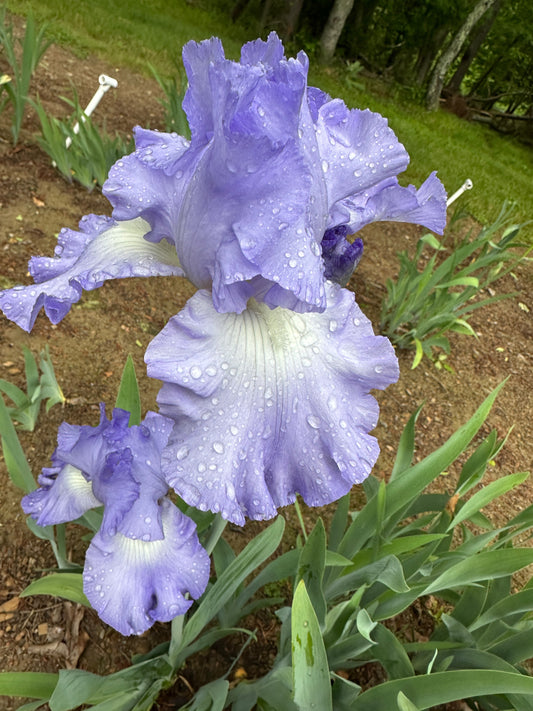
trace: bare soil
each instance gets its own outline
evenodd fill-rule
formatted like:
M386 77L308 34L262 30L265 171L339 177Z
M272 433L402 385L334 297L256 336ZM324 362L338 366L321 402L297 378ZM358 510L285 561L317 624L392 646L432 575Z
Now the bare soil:
M383 450L374 473L387 478L403 426L422 401L426 403L417 427L416 456L420 459L444 442L474 411L488 393L507 376L511 376L481 433L496 427L501 437L513 426L507 444L488 476L492 479L532 466L533 419L532 395L533 269L529 262L496 285L497 294L517 290L519 296L476 311L470 322L479 337L452 336L451 371L437 370L427 359L412 372L412 353L398 352L402 374L398 383L378 395L382 414L376 432ZM59 382L68 400L63 408L58 405L46 415L43 410L34 433L20 433L34 475L49 463L59 423L97 424L99 401L114 402L124 361L131 352L142 384L144 409L154 409L159 383L145 377L144 350L152 338L185 303L195 289L184 279L120 280L86 294L59 326L52 326L42 314L30 336L0 316L0 377L24 386L23 345L36 355L48 344ZM0 457L1 500L0 511L0 670L56 671L68 665L104 674L128 665L131 656L169 638L169 625L158 624L142 638L124 638L100 622L95 613L48 597L19 598L19 594L44 569L55 564L49 546L29 533L20 506L20 494L9 481L4 462ZM62 226L76 228L81 216L88 213L110 214L110 207L102 195L65 182L36 144L37 118L28 110L20 143L13 149L9 132L10 116L8 108L0 118L0 289L26 281L27 262L31 255L52 254L57 233ZM95 116L105 118L107 129L129 132L136 123L163 129L159 90L154 81L91 57L82 61L60 47L49 48L32 85L50 113L61 118L70 112L57 97L70 94L73 83L84 106L97 88L97 76L102 72L117 78L120 86L106 95ZM398 275L397 251L414 247L421 228L393 223L365 229L365 255L350 285L365 311L377 325L386 278ZM183 669L178 686L166 697L161 708L178 709L202 683L225 673L240 648L242 639L222 641ZM252 678L269 668L275 654L277 627L271 613L262 613L253 620L259 642L251 644L238 664L239 673ZM533 502L531 483L527 482L493 506L489 513L498 522L508 519ZM252 523L243 530L230 531L231 539L240 546L260 530L260 524ZM443 490L453 491L453 470L437 484ZM333 508L305 512L310 526L319 513L328 518ZM72 559L82 560L78 539L72 531ZM19 703L0 698L0 709L15 709ZM287 509L288 530L296 532L293 514ZM6 71L0 55L0 73Z

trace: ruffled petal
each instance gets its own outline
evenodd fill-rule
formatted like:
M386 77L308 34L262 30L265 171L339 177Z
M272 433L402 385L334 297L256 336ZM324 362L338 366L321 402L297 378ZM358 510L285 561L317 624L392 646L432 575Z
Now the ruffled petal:
M75 520L91 509L99 506L103 503L94 496L91 484L81 470L67 463L65 466L45 469L39 477L40 488L23 497L21 504L24 512L30 515L41 526L55 525Z
M42 306L52 323L58 323L81 297L82 291L96 289L109 279L137 276L183 275L174 248L167 242L153 244L143 238L149 229L149 225L141 219L117 223L109 218L90 215L80 221L80 233L66 228L60 232L54 258L39 257L30 259L29 269L36 283L29 286L20 286L0 292L0 307L7 317L25 330L30 331Z
M208 293L199 291L150 344L146 354L148 374L165 382L158 397L161 412L176 423L163 457L162 470L168 482L188 504L217 512L241 526L246 518L264 519L274 516L278 507L290 504L299 492L309 505L317 506L333 502L368 475L380 451L375 438L367 434L377 423L378 405L369 392L372 388L383 388L398 378L398 364L388 339L374 336L370 322L360 311L351 292L327 282L328 307L324 313L298 314L282 308L271 310L265 305L252 302L242 314L220 314L215 311Z
M348 109L342 100L336 99L325 103L319 108L317 126L317 138L330 206L350 195L364 192L380 182L405 170L409 162L409 157L405 149L389 126L386 119L370 110Z
M336 207L340 220L344 220L349 233L356 232L369 223L379 221L393 221L419 224L441 235L446 225L446 192L441 182L433 171L418 190L412 185L401 187L396 178L386 180L370 194L353 199L349 198L341 203Z
M187 596L196 599L201 596L208 582L210 566L209 557L198 541L194 523L179 511L170 500L164 499L160 505L164 536L162 540L153 541L133 540L119 533L113 536L106 536L99 532L93 539L87 552L83 577L84 581L84 591L92 606L103 620L124 635L141 634L157 621L169 621L178 615L184 614L193 602Z

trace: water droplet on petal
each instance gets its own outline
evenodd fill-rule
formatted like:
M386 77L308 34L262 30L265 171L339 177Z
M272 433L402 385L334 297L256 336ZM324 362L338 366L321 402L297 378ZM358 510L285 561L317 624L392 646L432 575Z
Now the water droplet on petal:
M176 453L176 457L178 460L182 460L186 458L189 454L189 449L185 444L178 449Z
M315 429L319 429L321 425L321 421L319 417L314 415L310 415L306 418L308 423L311 427Z

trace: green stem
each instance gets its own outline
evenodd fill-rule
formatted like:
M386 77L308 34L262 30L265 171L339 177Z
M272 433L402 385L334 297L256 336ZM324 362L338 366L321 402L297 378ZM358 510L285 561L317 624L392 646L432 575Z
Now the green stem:
M220 514L216 514L214 519L211 525L207 540L204 547L208 554L211 555L227 524L227 521L220 516Z
M177 660L181 651L184 626L185 624L185 615L180 615L172 620L171 627L171 637L168 655L169 661L173 669L177 672L176 665ZM208 554L211 555L228 522L217 513L211 525L207 540L204 547Z
M303 518L303 517L299 503L298 498L296 498L294 504L296 512L304 538L304 541L307 541L308 537L308 536Z

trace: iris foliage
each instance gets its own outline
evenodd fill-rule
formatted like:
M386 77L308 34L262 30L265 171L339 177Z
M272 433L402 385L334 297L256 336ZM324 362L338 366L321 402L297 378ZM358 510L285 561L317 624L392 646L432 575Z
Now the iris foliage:
M91 119L85 115L79 103L76 91L73 100L64 99L73 109L72 117L64 121L48 115L39 100L34 105L41 123L41 135L37 137L38 144L50 157L59 171L68 182L76 181L90 191L97 186L102 187L112 166L118 159L131 152L134 148L132 139L128 140L117 133L113 136L97 126ZM76 123L79 129L74 131Z
M0 379L0 390L8 396L13 403L13 407L7 408L12 419L19 423L21 429L33 431L41 409L42 402L46 400L46 413L56 404L65 402L65 398L56 378L48 347L40 353L39 365L29 349L24 348L24 353L26 384L27 391L25 392L12 383L4 379Z
M478 308L515 295L491 293L490 286L513 270L521 260L526 258L532 248L518 239L520 225L512 223L513 203L504 203L495 222L481 229L476 235L472 228L457 242L453 244L449 232L441 242L433 234L425 234L418 241L413 258L406 249L399 254L400 268L397 280L387 280L387 295L382 304L380 330L400 348L417 349L412 368L417 366L424 355L432 359L437 349L443 349L446 354L450 354L449 331L475 336L475 332L468 322L469 316ZM433 250L430 258L427 250Z
M14 37L14 29L11 23L6 22L4 7L0 13L0 49L7 60L11 74L7 76L10 81L2 81L1 85L7 95L0 100L0 113L7 103L11 104L13 111L11 131L14 145L18 142L25 109L27 105L31 79L34 72L42 56L50 44L45 38L45 25L38 30L31 15L27 20L24 38L17 42ZM20 44L21 52L17 52L17 44Z

